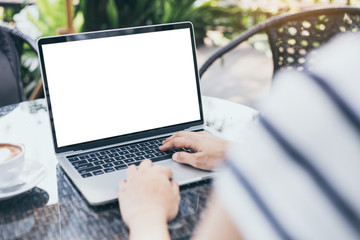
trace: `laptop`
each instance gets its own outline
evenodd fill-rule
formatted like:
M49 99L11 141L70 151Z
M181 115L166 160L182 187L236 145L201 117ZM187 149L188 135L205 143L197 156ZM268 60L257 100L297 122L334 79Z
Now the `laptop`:
M121 29L40 38L37 43L44 87L46 97L55 153L60 164L77 188L91 205L103 204L117 199L119 181L126 178L126 168L132 164L139 165L144 158L151 159L156 164L168 167L174 172L174 180L181 185L209 178L214 173L196 169L190 166L177 163L171 160L172 154L177 151L195 152L191 149L172 149L161 153L158 147L164 139L179 131L200 131L205 129L203 115L193 27L190 22L176 23Z

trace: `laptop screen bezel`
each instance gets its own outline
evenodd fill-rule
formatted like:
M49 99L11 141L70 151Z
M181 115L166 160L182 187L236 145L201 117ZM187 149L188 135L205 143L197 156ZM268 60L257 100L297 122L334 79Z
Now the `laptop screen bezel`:
M52 135L55 151L57 153L84 150L122 143L131 141L174 132L179 131L196 126L203 125L204 121L200 87L200 80L198 72L196 53L195 37L192 22L180 22L182 23L177 23L154 25L120 29L91 32L67 35L56 36L41 38L37 41L39 56L39 62L40 62L44 91L47 103ZM148 33L169 30L174 30L177 29L189 29L191 36L192 51L198 99L200 115L200 120L193 121L144 131L106 138L98 140L80 143L59 147L57 142L56 133L52 111L51 102L51 97L49 92L42 47L43 45L57 43L86 40L106 37L121 36L132 34Z

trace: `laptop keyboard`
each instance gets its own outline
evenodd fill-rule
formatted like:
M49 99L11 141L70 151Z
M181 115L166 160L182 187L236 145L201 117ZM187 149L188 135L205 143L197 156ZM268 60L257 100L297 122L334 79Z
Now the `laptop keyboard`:
M160 151L159 147L166 138L161 138L152 140L121 146L101 150L84 154L68 156L67 158L70 162L83 178L85 178L125 169L132 164L139 165L142 160L146 159L150 159L154 162L165 160L170 158L175 152L184 151L191 153L196 152L192 149L184 148L176 148L165 151Z

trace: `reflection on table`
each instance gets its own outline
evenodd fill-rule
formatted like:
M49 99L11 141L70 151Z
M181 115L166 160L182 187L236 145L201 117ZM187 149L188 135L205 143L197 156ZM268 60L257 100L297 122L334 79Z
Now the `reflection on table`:
M0 239L73 239L102 239L106 238L117 239L128 239L128 230L121 218L117 201L112 203L97 207L90 206L73 185L63 170L57 163L54 152L45 99L40 99L0 108L0 142L23 143L26 148L26 161L36 161L44 165L47 173L46 178L35 188L22 194L9 199L0 201ZM209 97L203 97L203 108L207 125L217 131L225 138L232 141L240 141L243 132L246 128L256 117L257 112L251 108L223 100ZM205 207L212 185L211 179L181 187L181 197L180 208L178 216L168 224L172 239L187 239L192 233L202 211Z

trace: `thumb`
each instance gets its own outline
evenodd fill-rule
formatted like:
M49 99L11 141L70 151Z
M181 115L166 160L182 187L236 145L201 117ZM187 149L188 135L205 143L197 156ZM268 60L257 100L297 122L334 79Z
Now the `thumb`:
M172 159L177 162L182 163L188 164L194 167L197 167L195 166L197 155L196 157L197 153L178 152L177 152L173 154Z

